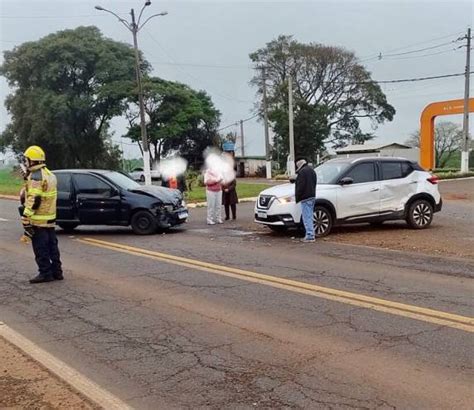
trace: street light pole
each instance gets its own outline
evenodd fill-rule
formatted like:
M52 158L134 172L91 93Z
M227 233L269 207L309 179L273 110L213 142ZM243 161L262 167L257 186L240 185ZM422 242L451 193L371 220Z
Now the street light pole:
M134 9L131 9L131 23L130 23L123 19L115 13L100 6L95 6L96 10L108 12L113 15L132 33L135 56L135 65L140 115L141 133L143 156L145 185L151 185L151 178L150 161L148 141L146 125L145 112L140 66L141 65L138 44L138 33L148 21L155 17L167 15L167 12L155 14L146 19L144 23L140 25L140 22L144 9L151 4L151 0L146 0L140 12L138 20L136 22Z
M133 36L133 40L135 55L135 59L136 79L137 83L139 104L140 118L141 132L143 155L145 185L151 185L152 183L151 176L149 151L146 124L142 85L141 81L140 60L137 37L138 31L138 26L135 21L135 16L134 9L131 9L131 17L132 21L131 26L131 31Z

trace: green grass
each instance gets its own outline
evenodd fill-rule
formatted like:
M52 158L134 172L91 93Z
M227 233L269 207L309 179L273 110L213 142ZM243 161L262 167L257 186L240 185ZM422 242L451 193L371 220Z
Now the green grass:
M0 194L9 195L18 195L21 189L23 184L23 180L17 175L13 174L11 169L0 169Z
M237 185L237 194L240 199L246 198L255 197L262 191L270 187L270 185L265 184L245 183L241 183L240 181ZM188 202L202 202L206 201L206 196L205 187L193 187L192 191L186 192L186 198Z

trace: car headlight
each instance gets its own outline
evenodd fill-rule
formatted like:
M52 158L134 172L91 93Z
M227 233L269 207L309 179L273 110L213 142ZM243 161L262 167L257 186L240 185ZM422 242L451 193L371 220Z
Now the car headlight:
M279 203L285 204L295 202L295 197L294 195L290 195L290 196L281 197L277 199Z

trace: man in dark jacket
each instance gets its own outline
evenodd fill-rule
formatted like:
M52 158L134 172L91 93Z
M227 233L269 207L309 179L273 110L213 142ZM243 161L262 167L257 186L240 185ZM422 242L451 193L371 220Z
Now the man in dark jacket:
M295 190L295 197L296 203L301 203L303 223L306 231L305 238L301 241L306 243L315 241L315 237L313 216L315 201L317 178L315 171L310 167L305 159L299 159L296 163L296 172L297 174Z

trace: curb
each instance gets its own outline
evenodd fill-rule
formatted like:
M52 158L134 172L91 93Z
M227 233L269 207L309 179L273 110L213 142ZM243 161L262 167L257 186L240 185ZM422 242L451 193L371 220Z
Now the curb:
M19 197L17 196L10 195L6 195L0 194L0 199L12 200L19 201Z
M207 202L199 202L195 203L187 203L187 207L190 208L200 208L205 207L207 206ZM239 199L239 203L247 203L256 202L257 198L258 197L253 197L249 198L245 198Z

